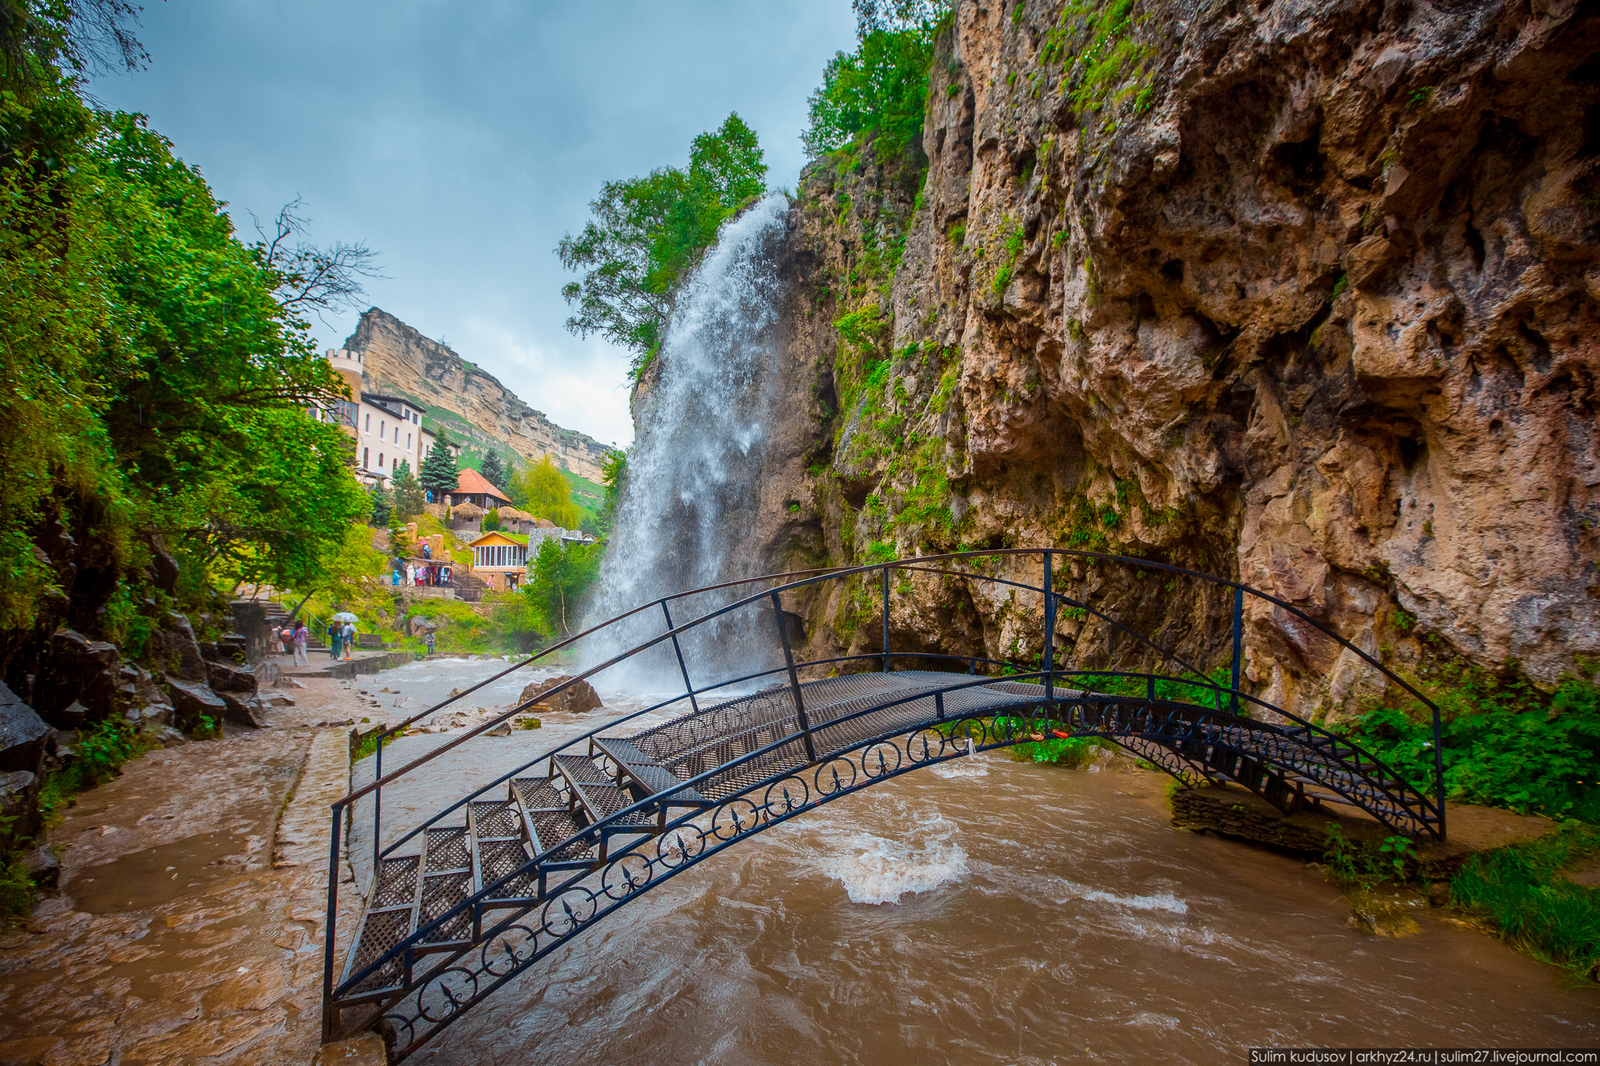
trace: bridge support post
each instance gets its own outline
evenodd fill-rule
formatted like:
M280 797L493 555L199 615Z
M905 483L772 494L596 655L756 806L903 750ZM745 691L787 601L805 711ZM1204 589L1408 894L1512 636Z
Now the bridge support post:
M1239 714L1239 701L1238 694L1241 677L1242 655L1242 632L1244 597L1244 590L1242 586L1235 586L1232 626L1232 635L1233 639L1231 673L1231 711L1235 714Z
M328 874L327 901L324 935L323 998L322 1013L322 1043L331 1042L337 1034L337 1011L333 999L334 974L333 969L336 940L336 926L338 902L339 864L341 846L343 811L339 802L332 805L332 823L330 835L330 852Z
M816 763L816 758L811 729L806 713L799 681L781 605L780 593L773 592L771 596L774 612L774 616L786 662L791 688L791 692L803 738L804 745L809 763Z
M380 859L381 851L381 784L374 788L373 798L374 802L373 853L375 884L377 872L381 869ZM384 733L378 734L375 755L374 780L379 783L383 778L382 758L383 760Z
M890 641L890 578L889 567L885 566L882 572L882 591L883 601L882 624L882 671L887 674L890 670L889 663Z
M678 637L674 634L671 639L681 674L685 683L686 691L693 711L697 713L699 709L693 688L688 673ZM670 633L674 627L666 599L662 599L661 605L667 628Z
M1044 644L1042 654L1041 669L1047 701L1053 701L1054 661L1054 643L1056 612L1056 599L1053 587L1053 553L1047 549L1044 553L1043 574L1044 614Z

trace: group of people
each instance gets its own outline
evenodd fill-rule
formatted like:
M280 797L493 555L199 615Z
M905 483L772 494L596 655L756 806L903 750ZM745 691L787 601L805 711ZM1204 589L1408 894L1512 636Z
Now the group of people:
M353 658L353 650L356 640L356 632L354 624L350 622L341 623L331 622L328 629L331 658L349 660Z
M452 568L449 564L428 564L415 565L397 559L392 567L392 583L397 586L446 587L451 584Z
M292 654L294 665L309 665L307 646L309 631L303 620L297 620L292 627L286 627L278 633L286 655Z

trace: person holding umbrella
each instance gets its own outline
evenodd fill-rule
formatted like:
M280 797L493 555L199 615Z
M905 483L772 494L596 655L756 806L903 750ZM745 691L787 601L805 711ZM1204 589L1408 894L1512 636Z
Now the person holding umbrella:
M355 642L355 624L358 618L350 611L340 611L332 616L332 620L335 626L339 627L339 640L336 646L339 650L335 654L335 658L342 658L346 660L353 658L353 646Z

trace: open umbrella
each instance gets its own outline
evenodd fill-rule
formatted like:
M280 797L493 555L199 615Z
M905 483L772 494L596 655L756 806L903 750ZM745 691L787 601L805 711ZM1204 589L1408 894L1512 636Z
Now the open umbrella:
M350 612L346 611L342 611L332 615L332 620L336 622L345 623L356 624L358 620L357 616Z

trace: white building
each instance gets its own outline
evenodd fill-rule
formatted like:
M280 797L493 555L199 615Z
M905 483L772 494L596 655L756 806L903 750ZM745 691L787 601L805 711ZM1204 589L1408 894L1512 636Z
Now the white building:
M414 476L419 472L423 460L434 445L436 435L422 427L422 418L427 409L405 398L366 391L362 388L364 376L364 354L343 349L328 349L324 355L347 383L354 399L337 401L333 409L318 414L325 419L340 422L355 440L356 475L365 484L389 484L400 461L408 463Z

